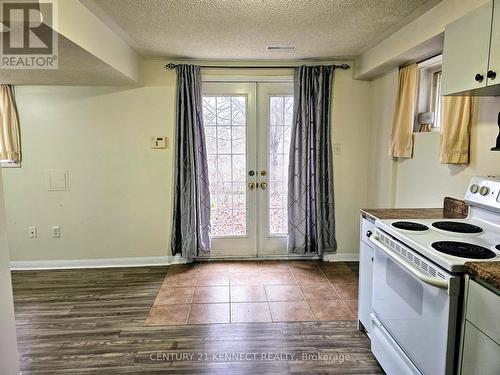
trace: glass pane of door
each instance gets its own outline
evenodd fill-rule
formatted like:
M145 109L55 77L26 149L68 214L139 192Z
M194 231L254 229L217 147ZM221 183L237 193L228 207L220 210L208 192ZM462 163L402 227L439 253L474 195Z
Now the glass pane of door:
M211 200L211 213L212 237L233 236L245 236L247 232L246 203L246 102L245 96L203 96L203 116L206 139Z
M259 180L260 186L258 198L259 202L259 256L279 256L287 254L286 246L288 229L287 206L289 153L293 111L293 83L258 83L259 101L259 126L258 130L259 138L258 152L259 160ZM261 187L263 182L265 188Z
M269 225L268 230L270 235L286 235L287 231L287 200L288 184L287 180L289 159L290 135L293 111L293 97L289 96L269 96L269 202Z

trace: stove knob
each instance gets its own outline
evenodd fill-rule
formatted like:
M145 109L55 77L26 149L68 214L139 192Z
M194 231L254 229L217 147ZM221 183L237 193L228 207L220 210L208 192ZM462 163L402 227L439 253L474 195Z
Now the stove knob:
M476 184L474 184L470 186L470 192L474 194L476 194L479 190L479 186Z
M485 196L489 194L490 190L487 186L482 186L480 189L480 194L483 196Z

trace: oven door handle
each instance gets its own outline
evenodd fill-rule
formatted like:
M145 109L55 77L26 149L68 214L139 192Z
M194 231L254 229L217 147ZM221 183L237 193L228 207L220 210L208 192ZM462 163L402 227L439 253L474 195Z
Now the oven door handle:
M443 289L449 291L449 284L447 280L445 280L429 276L425 274L415 267L410 264L405 262L392 252L389 248L379 241L377 235L373 235L369 237L371 242L379 248L394 261L413 275L425 283L438 288Z

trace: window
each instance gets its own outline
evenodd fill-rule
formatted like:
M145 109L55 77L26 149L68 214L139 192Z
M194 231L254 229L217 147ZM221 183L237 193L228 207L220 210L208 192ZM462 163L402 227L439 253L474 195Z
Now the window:
M433 73L432 83L431 96L431 111L434 112L435 116L434 126L437 128L440 128L441 122L441 78L442 74L441 70Z
M439 55L422 62L418 64L419 70L419 77L418 90L414 128L414 132L429 131L437 131L440 129L441 119L440 113L441 107L441 79L442 57L443 56Z
M14 92L14 88L12 85L2 84L0 87L0 94L1 98L0 103L0 112L2 116L0 144L0 163L2 167L20 167L21 153L20 132L19 117Z

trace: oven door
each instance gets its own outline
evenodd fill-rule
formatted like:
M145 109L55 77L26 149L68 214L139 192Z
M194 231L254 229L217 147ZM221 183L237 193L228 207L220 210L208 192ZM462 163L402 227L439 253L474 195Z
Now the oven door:
M373 274L373 308L374 314L383 328L407 357L423 375L453 374L456 321L459 279L449 274L390 236L378 230L371 239L375 246Z

